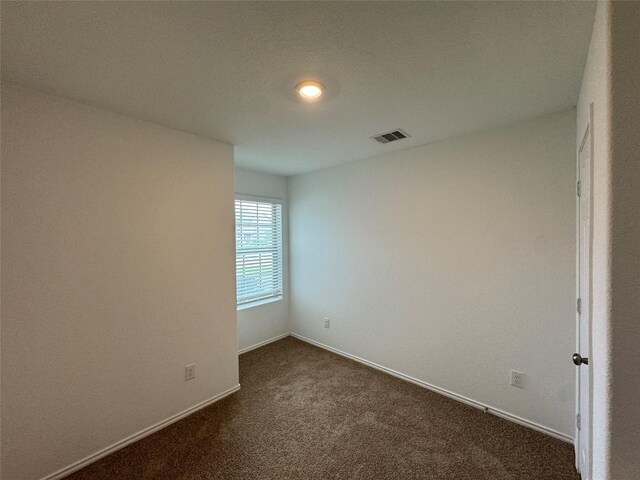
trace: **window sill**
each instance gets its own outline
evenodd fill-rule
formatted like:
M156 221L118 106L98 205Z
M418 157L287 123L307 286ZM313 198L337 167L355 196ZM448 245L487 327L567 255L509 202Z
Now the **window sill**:
M282 295L278 296L271 297L240 305L237 306L237 310L239 311L254 307L271 303L282 300L283 296Z

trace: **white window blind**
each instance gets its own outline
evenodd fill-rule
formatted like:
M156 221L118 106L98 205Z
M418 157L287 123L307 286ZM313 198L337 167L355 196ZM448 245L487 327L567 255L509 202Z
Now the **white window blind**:
M283 295L282 267L282 208L281 204L263 201L236 199L235 204L236 232L236 262L237 304L241 305Z

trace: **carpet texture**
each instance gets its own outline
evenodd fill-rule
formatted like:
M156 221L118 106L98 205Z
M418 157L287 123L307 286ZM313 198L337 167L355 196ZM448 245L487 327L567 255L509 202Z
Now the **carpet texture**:
M288 337L240 356L240 391L71 475L70 479L399 479L511 480L580 479L573 468L573 446L491 415L295 339Z

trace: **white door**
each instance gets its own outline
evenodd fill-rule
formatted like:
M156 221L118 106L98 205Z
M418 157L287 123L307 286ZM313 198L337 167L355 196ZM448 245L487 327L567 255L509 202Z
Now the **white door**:
M591 283L591 135L589 126L583 138L578 157L578 183L577 187L578 197L578 239L577 266L578 280L577 284L578 296L578 305L576 354L572 357L577 369L577 406L576 429L576 466L581 474L582 480L591 480L591 470L590 451L591 447L590 416L590 374L589 359L590 355Z

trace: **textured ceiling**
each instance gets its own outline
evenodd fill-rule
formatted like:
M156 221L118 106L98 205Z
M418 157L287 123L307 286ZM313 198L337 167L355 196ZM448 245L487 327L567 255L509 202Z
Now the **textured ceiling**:
M150 121L235 144L237 166L288 175L309 171L486 128L572 106L576 103L595 11L592 2L445 2L166 2L3 3L1 15L2 78L7 80ZM322 102L307 105L295 98L294 85L304 79L320 79L328 88ZM396 128L403 128L412 138L381 146L368 137Z

